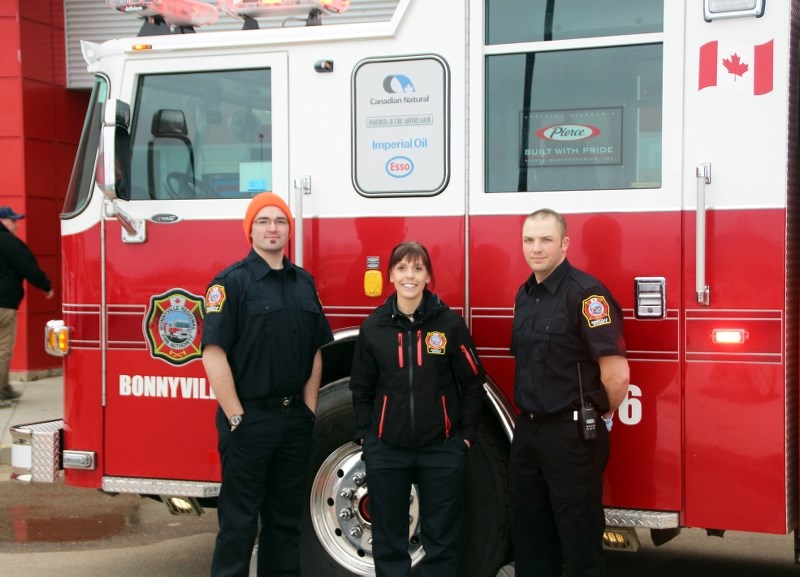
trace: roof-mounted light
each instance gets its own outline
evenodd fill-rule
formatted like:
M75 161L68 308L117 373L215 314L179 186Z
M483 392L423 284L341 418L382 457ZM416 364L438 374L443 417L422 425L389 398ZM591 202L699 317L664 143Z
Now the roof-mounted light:
M765 7L765 0L704 0L704 17L707 22L715 19L752 16L759 17L763 15Z
M219 12L215 6L199 0L106 0L107 5L117 11L143 18L161 18L169 25L175 27L185 27L206 26L211 24L217 20Z
M251 18L277 16L306 15L314 9L329 13L344 13L350 5L350 0L218 0L218 5L220 9L231 16L238 18L250 17Z

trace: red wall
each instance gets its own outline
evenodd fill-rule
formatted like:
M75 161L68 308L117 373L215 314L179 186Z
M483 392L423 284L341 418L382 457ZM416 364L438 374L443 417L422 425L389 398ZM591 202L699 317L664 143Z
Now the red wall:
M39 289L26 284L26 294L18 313L17 340L11 364L11 372L30 373L60 368L60 360L43 352L43 326L48 319L60 317L61 300L60 214L88 101L88 91L69 91L65 88L66 72L63 0L3 0L0 4L0 92L3 96L3 104L0 108L0 204L8 205L27 216L20 223L18 234L28 244L54 285L56 297L48 301Z

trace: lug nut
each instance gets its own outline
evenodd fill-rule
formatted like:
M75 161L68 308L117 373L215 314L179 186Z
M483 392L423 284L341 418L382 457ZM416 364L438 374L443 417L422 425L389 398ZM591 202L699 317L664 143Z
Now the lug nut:
M366 474L363 472L356 472L352 477L352 481L358 486L362 485L366 480Z
M339 513L339 518L343 520L348 520L352 518L353 517L353 513L352 509L348 508L344 508L346 509L342 509Z
M357 538L362 536L363 531L361 527L362 526L357 525L357 526L352 527L349 532L350 535Z
M355 493L355 490L351 488L347 488L342 490L339 494L339 496L343 499L352 499Z

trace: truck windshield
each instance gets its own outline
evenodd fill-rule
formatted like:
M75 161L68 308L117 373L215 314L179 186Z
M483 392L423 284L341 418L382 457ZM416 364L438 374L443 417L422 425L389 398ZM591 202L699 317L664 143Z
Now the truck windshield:
M236 70L150 75L139 77L131 136L131 200L166 199L243 198L272 189L271 86L271 70L266 69Z
M94 182L95 167L103 117L103 108L108 95L108 83L106 79L98 76L94 81L89 104L65 200L62 218L68 218L77 214L84 209L91 195Z

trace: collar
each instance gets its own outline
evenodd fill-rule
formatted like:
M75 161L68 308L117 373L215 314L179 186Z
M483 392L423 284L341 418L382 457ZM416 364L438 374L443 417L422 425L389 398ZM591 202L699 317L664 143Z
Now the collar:
M391 317L396 318L400 317L404 318L408 318L408 315L400 311L397 304L397 294L395 293L389 297L389 302L391 310ZM420 303L412 315L415 320L422 316L425 306L426 294L424 293Z
M545 280L540 283L535 279L535 273L532 272L525 284L525 291L529 294L535 290L539 286L543 286L550 294L555 294L559 286L572 267L566 257L552 272Z
M261 279L268 275L273 270L263 258L251 248L245 260L247 266L252 272L256 279ZM284 254L283 259L283 270L285 270L292 275L296 275L296 267Z
M424 289L423 296L419 306L415 311L413 315L415 321L424 317L437 309L441 308L443 304L437 295L431 292L427 289ZM397 306L397 296L395 292L387 300L386 304L392 319L399 318L409 318L405 314L400 311Z

